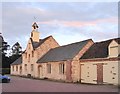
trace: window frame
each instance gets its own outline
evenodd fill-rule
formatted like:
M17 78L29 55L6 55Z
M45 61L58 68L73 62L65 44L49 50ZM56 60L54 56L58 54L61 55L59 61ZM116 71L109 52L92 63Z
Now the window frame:
M51 64L47 64L47 73L51 74L52 70L51 72Z
M59 63L59 72L60 74L64 74L65 72L65 64L63 63Z
M14 72L14 66L12 66L13 70Z
M26 67L24 68L26 72L27 70L27 64L23 65Z
M33 73L34 69L34 64L31 64L31 70Z
M25 58L27 58L27 51L25 54Z
M32 51L32 57L34 57L34 51Z
M30 53L28 56L28 62L30 62Z
M16 71L18 71L18 66L16 64Z

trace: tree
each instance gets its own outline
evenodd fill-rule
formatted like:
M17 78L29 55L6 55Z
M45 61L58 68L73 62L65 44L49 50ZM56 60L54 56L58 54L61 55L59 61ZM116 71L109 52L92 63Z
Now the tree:
M10 64L9 59L6 55L8 50L10 46L9 44L8 46L8 43L4 41L3 37L2 36L0 32L0 69L1 67L4 68L8 68L10 66L9 62Z
M18 42L16 42L12 47L12 55L17 55L18 56L22 54L22 48Z
M17 42L12 46L11 50L12 50L11 56L9 56L10 61L10 65L12 63L19 58L22 54L22 48L18 42Z
M5 56L6 55L9 48L10 48L10 44L9 46L8 43L4 41L3 37L0 35L0 52L3 53L1 54Z

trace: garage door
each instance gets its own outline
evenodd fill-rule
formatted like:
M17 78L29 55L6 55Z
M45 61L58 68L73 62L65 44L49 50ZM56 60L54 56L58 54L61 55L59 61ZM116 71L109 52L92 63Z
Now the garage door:
M103 69L103 81L104 83L113 84L118 84L118 63L106 63L108 64L104 64Z
M97 66L93 64L89 63L83 63L85 64L81 64L81 83L88 83L97 84Z

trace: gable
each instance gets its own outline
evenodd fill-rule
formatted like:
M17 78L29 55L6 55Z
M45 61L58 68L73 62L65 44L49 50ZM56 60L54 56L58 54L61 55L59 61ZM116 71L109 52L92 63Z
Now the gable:
M33 48L33 47L31 38L30 38L27 45L26 50L26 52L34 49Z
M118 43L114 40L113 39L109 45L109 47L119 46L118 45Z
M31 37L31 39L33 47L35 50L37 48L42 44L48 39L53 36L49 36L43 39L39 39L39 42L34 42L32 39Z
M26 52L30 50L34 50L40 46L42 44L49 38L53 36L49 36L43 39L39 39L39 42L34 42L31 37L29 40L26 48Z
M118 57L120 53L119 48L120 44L117 44L119 43L114 40L110 43L109 48L109 57Z

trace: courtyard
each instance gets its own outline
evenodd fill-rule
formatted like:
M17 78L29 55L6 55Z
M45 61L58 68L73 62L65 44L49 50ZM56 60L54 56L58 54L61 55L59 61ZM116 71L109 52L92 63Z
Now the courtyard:
M19 77L13 76L11 76L11 82L9 83L3 83L2 86L2 92L118 92L118 90L117 86L109 85L90 85L86 84L70 83L66 83L53 81L45 80L38 80L26 78Z

